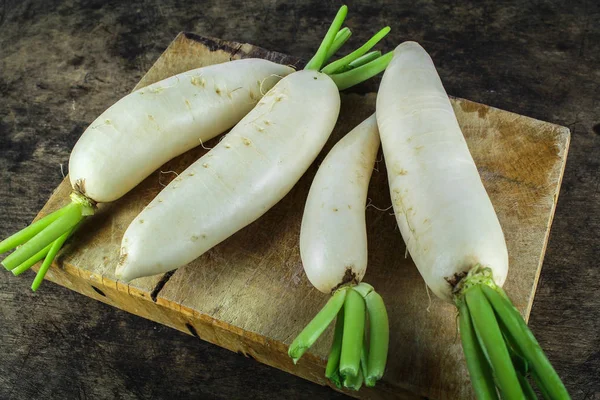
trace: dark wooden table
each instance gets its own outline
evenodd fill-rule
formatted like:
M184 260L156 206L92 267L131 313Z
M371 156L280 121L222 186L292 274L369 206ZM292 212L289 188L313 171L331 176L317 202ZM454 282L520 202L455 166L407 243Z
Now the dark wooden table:
M386 23L394 29L382 45L388 51L405 39L419 40L431 54L450 94L566 126L572 130L572 143L558 206L530 322L531 327L575 399L600 399L600 126L600 3L592 0L566 5L564 1L403 1L387 3L382 1L351 1L348 25L354 30L354 45ZM4 237L28 224L61 180L61 165L67 166L70 150L86 126L108 106L127 93L180 30L251 43L309 59L340 2L309 0L291 2L258 0L253 2L215 1L196 2L71 0L0 0L0 237ZM0 272L0 399L57 398L123 399L164 398L341 398L341 395L178 332L131 315L46 282L36 295L29 290L32 274L18 278Z

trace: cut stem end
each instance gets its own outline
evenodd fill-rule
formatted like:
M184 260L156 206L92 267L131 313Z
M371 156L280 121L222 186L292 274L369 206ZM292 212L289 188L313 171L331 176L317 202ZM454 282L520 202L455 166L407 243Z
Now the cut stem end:
M71 195L71 203L64 207L44 217L0 243L0 251L5 252L16 248L17 249L3 260L2 265L8 270L13 271L13 275L20 275L41 260L45 260L36 277L32 289L37 290L44 276L63 244L85 217L95 213L95 202L74 191Z
M497 390L503 398L531 398L533 391L526 376L532 376L544 397L548 399L571 399L562 382L520 314L500 287L494 283L491 269L477 265L457 284L455 292L455 302L459 310L460 333L466 360L473 387L479 399L498 399Z
M356 286L339 288L323 308L298 336L291 345L288 353L295 363L301 356L318 338L336 317L334 336L327 362L325 375L337 388L345 387L350 389L357 390L364 384L372 387L383 375L387 359L387 354L389 343L389 326L386 309L381 296L373 290L372 286L362 283ZM369 341L366 340L368 326Z

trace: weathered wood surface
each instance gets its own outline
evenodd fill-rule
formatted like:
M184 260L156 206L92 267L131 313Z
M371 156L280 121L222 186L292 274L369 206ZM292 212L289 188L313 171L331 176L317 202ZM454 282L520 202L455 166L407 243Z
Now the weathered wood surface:
M401 1L380 13L380 8L350 3L355 12L350 26L366 26L395 20L398 26L387 42L388 48L403 39L412 37L425 43L435 57L449 92L569 126L574 134L564 186L531 321L532 328L576 398L593 398L598 392L600 297L597 275L599 191L597 154L600 149L596 126L599 77L593 71L600 60L597 44L598 26L591 23L598 10L595 4L567 6L558 2L442 4L416 8ZM147 1L143 7L82 2L49 2L42 7L29 2L0 2L0 177L0 208L4 216L0 236L4 236L29 222L60 179L59 163L66 163L69 150L83 129L100 111L128 91L177 31L183 29L245 40L306 57L319 39L313 24L323 25L321 12L334 12L336 5L301 2L287 6L257 2L241 6L228 2L159 6ZM96 398L233 397L267 397L272 392L282 397L309 398L335 393L299 380L137 318L51 285L44 285L41 296L32 296L27 290L30 280L0 275L2 310L0 318L0 398L28 398L46 395L63 398L90 397ZM260 30L246 29L259 15L262 23ZM58 378L49 381L45 377L50 369ZM282 22L292 14L299 17L288 24Z
M328 383L323 377L325 361L331 339L332 329L294 366L287 356L287 345L328 299L313 288L304 276L298 248L298 239L304 202L319 161L336 141L374 111L375 95L343 95L343 107L336 129L318 160L285 199L256 222L185 267L172 273L135 280L129 284L117 281L114 275L121 239L128 224L159 192L165 184L208 150L200 147L166 164L123 198L100 209L96 216L86 221L81 230L57 259L58 268L52 268L47 276L50 280L123 309L181 330L234 351L240 351L260 361L322 384ZM456 98L452 104L503 226L509 248L511 269L506 287L516 305L525 315L529 314L561 180L569 141L569 129ZM455 309L434 298L430 306L422 280L405 251L392 213L378 209L390 205L385 164L379 163L371 181L370 203L379 207L367 207L369 246L369 268L365 280L375 286L385 300L389 311L391 332L390 360L384 381L373 390L363 389L358 395L365 398L393 397L470 398L471 394L460 343L456 338ZM262 56L285 64L298 64L298 60L251 46L180 34L140 82L138 88L190 69L238 58ZM53 211L69 201L70 184L67 177L49 200L40 215ZM208 149L218 138L205 144Z

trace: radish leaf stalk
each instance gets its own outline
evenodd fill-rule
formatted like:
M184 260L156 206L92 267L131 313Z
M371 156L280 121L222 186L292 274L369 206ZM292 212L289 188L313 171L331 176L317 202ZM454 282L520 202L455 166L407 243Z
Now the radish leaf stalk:
M82 221L84 217L94 214L95 204L80 194L72 193L71 198L72 202L60 210L59 217L55 219L36 233L35 235L23 244L7 257L2 262L6 269L11 270L26 262L32 257L72 229L76 225ZM21 235L20 231L15 236ZM52 216L57 214L50 214Z
M371 291L365 298L366 305L369 322L370 342L369 340L367 371L365 375L365 385L369 387L373 387L376 381L381 379L384 373L386 364L389 345L389 324L387 312L382 297L376 291Z
M491 369L476 336L466 302L463 301L458 304L460 333L462 344L473 388L479 400L497 400L498 396L495 386Z
M349 63L348 65L348 69L352 69L366 64L380 57L381 57L382 53L381 52L377 50L378 51L373 51L366 54Z
M519 313L501 288L494 283L490 269L476 266L458 283L455 297L460 316L463 347L474 387L479 399L487 398L479 387L477 377L487 374L488 369L493 370L497 385L504 398L514 398L511 396L525 396L528 400L534 393L527 379L529 371L546 399L571 399L561 381ZM486 354L485 359L471 357L471 333L465 321L471 317L480 342ZM502 333L497 337L495 330L496 325ZM507 353L510 363L506 358Z
M333 320L343 306L347 295L347 288L342 289L337 291L320 311L294 340L290 346L288 353L295 363L296 363L307 349L311 347L318 338Z
M330 59L346 42L350 38L352 34L351 30L347 27L340 29L336 35L334 41L328 51L326 55L326 61Z
M340 361L340 374L345 377L354 377L358 374L360 367L360 358L364 340L365 316L365 303L363 298L357 291L352 289L347 293L344 305L344 327L342 347L342 351Z
M536 371L541 381L538 383L544 388L547 393L552 393L552 399L564 399L569 397L565 387L554 369L518 311L508 299L506 295L498 292L499 288L494 289L488 286L482 286L483 292L493 308L496 315L502 322L511 336L519 353L528 362L532 369Z
M344 310L343 305L337 315L334 334L334 338L331 346L327 361L325 376L333 382L339 389L343 386L339 372L339 364L341 355L344 323Z
M329 50L334 43L336 36L342 25L346 17L348 10L347 6L343 5L338 11L324 38L312 59L307 63L304 69L307 70L313 70L320 71L327 58L328 54L331 57Z
M355 50L351 53L339 59L324 67L321 72L328 74L332 74L343 68L352 62L364 55L372 48L391 31L390 27L386 27L382 29L364 44L359 48Z

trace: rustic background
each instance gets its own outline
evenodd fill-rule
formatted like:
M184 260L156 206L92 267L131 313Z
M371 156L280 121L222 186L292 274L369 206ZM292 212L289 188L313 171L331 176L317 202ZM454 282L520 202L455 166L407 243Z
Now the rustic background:
M355 45L385 23L394 29L382 45L389 50L405 39L419 40L431 54L450 94L570 127L572 143L552 233L530 321L532 329L572 393L574 399L600 399L600 273L596 264L600 250L600 5L595 0L568 5L561 1L477 1L469 2L424 1L349 1L350 13L347 23L355 33L351 41ZM67 165L69 152L85 127L108 106L128 92L180 30L245 42L309 59L340 2L309 0L291 2L260 0L252 2L217 1L197 2L136 1L0 0L0 216L0 238L28 224L61 180L61 164ZM0 272L0 399L58 398L239 398L340 398L344 396L178 332L125 313L48 283L35 295L30 292L31 274L19 279Z

